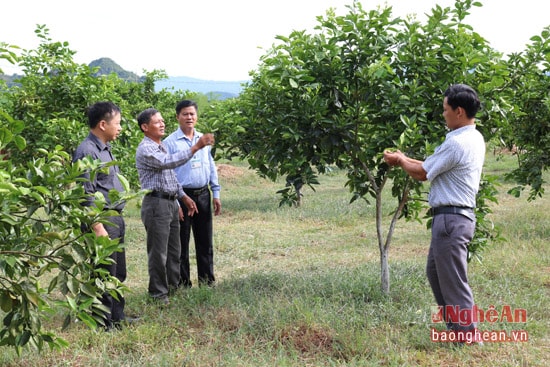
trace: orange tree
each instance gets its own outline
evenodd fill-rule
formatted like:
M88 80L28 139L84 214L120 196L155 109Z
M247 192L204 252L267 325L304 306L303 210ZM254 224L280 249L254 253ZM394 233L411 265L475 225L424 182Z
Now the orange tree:
M506 70L498 54L465 21L473 1L457 1L454 8L435 7L424 23L410 17L404 19L392 17L391 8L365 11L357 0L349 7L348 15L338 16L330 9L324 17L319 17L315 32L294 31L288 37L278 36L279 42L261 59L262 63L236 104L224 112L232 118L239 131L233 138L228 137L228 150L237 151L262 176L274 179L285 177L287 184L281 191L283 203L299 203L303 186L318 184L317 175L335 166L347 171L347 185L352 193L351 201L359 199L374 200L376 208L377 239L380 252L382 290L387 293L390 289L388 259L392 234L398 219L402 217L419 220L425 200L425 187L399 170L392 170L383 161L381 154L385 148L396 147L413 157L423 160L443 140L446 132L442 117L442 93L452 83L472 84L483 100L483 110L478 119L478 127L488 140L504 121L499 112L499 89L506 81ZM476 239L470 244L471 258L481 250L496 233L486 217L489 201L495 201L495 190L489 178L485 177L478 199ZM383 230L382 192L388 183L396 202L387 231Z
M60 307L66 310L65 326L76 318L93 328L102 321L102 315L105 310L99 299L104 292L111 292L114 296L125 289L118 280L97 266L111 261L109 254L122 248L119 243L81 230L96 222L105 222L107 216L115 213L103 210L104 203L101 196L96 199L98 206L93 208L82 208L81 203L85 195L79 182L84 171L89 171L92 177L102 168L99 163L85 160L71 165L71 152L88 132L85 112L86 106L98 100L109 99L124 106L126 101L116 93L125 85L114 77L96 78L91 76L92 70L86 66L75 64L67 43L53 42L47 37L47 29L39 26L37 33L42 42L36 50L24 51L19 56L17 47L0 44L0 57L22 67L24 74L15 86L8 88L3 82L0 86L0 216L0 315L2 319L0 330L0 345L14 346L19 353L23 347L32 346L41 351L45 345L56 348L67 343L43 327L43 322ZM126 186L126 193L113 192L112 202L133 197L127 181L121 177Z
M82 186L77 184L83 171L89 171L92 176L103 167L98 162L82 161L71 164L71 153L88 132L85 110L88 105L101 100L111 100L122 108L123 130L113 147L123 174L121 178L127 188L125 193L112 192L111 201L128 200L142 193L132 191L131 186L137 187L137 174L135 168L135 148L143 136L135 120L136 114L147 107L156 107L167 116L174 115L176 102L189 94L184 92L155 91L154 82L166 76L161 70L147 73L142 83L125 82L115 75L97 77L95 69L75 63L72 58L75 53L66 42L55 42L48 37L48 28L39 25L36 31L41 43L35 50L24 50L0 42L0 57L22 68L23 74L10 88L0 80L0 212L0 315L2 319L0 330L0 345L14 346L19 353L24 346L32 346L41 351L45 344L56 348L67 344L53 333L45 330L42 322L61 307L67 309L64 327L77 317L91 328L102 322L103 307L98 297L107 291L116 294L125 290L116 279L97 266L109 261L110 253L120 250L119 244L106 238L98 238L92 233L83 232L82 228L116 213L103 210L102 196L96 197L97 208L84 208L80 205L84 197Z
M119 166L122 172L133 186L138 184L134 158L135 148L143 136L135 120L138 113L145 108L154 107L161 109L168 104L173 111L178 95L166 91L156 92L154 87L155 81L167 77L163 71L147 72L141 83L124 81L115 74L97 76L97 68L92 68L87 65L77 63L72 59L76 52L71 49L68 43L55 41L50 38L48 28L44 25L39 25L35 32L40 42L36 49L23 50L19 53L15 52L19 48L0 47L0 56L17 65L23 73L10 88L0 89L0 105L16 119L22 121L25 127L20 134L27 143L25 148L10 157L16 164L23 164L34 158L36 149L40 148L52 151L59 146L66 152L71 153L88 133L88 127L86 123L86 107L98 101L109 100L121 107L123 129L117 141L113 146L115 155L120 158Z
M507 87L505 90L510 106L508 117L510 121L503 139L509 149L517 155L518 161L518 167L507 175L519 184L510 191L518 197L527 185L531 187L527 200L532 200L544 194L544 182L543 173L548 170L550 159L550 25L538 35L532 37L531 42L523 52L510 55L507 61L510 74Z
M80 204L84 195L82 185L75 185L84 171L89 170L92 176L101 168L98 162L84 161L74 165L66 164L71 157L59 147L51 151L40 148L35 150L35 158L24 165L16 165L2 153L0 160L0 251L0 313L2 320L0 331L0 345L14 346L19 353L24 346L32 346L39 350L48 344L51 348L67 345L64 341L43 328L42 322L50 316L57 307L66 308L65 327L76 317L92 328L102 321L101 316L106 310L99 300L104 292L111 292L114 296L123 290L122 285L106 271L97 266L112 261L108 256L114 251L120 251L120 243L106 238L97 238L93 232L85 232L81 229L96 222L107 223L107 215L116 215L115 212L103 210L105 202L98 197L98 207L84 208ZM23 131L23 123L12 118L3 111L0 115L0 149L15 153L24 149L26 145L25 139L14 138ZM112 192L113 202L126 199L117 192Z

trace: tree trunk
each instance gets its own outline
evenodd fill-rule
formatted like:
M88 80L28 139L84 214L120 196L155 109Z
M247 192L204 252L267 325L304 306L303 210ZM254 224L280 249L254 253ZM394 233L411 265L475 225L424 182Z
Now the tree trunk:
M302 202L302 198L301 189L302 185L295 185L296 197L296 207L301 207Z
M380 250L380 255L381 277L381 287L382 291L386 294L389 294L390 288L390 281L389 277L390 275L388 262L389 252L387 247L383 246Z
M382 191L385 183L385 179L378 188L377 186L376 203L376 225L378 242L380 254L381 284L381 288L384 294L389 294L390 288L389 252L391 240L392 238L396 223L408 199L408 185L409 181L407 180L402 198L400 200L398 207L391 220L386 236L384 236L382 229Z

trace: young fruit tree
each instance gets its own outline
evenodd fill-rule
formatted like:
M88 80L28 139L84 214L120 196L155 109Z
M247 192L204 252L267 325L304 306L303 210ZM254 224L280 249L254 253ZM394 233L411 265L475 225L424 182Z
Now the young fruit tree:
M434 7L424 22L411 17L403 18L393 17L391 7L366 11L357 0L350 6L347 15L338 16L330 9L324 17L319 17L315 32L295 31L288 36L278 36L279 43L268 52L239 99L240 114L231 117L238 120L240 132L233 137L234 146L239 147L242 157L263 176L274 179L285 176L287 185L281 192L285 203L299 202L303 186L317 184L317 176L334 166L347 171L347 186L352 194L351 202L361 198L369 203L373 198L376 209L377 240L380 253L382 291L388 293L390 289L388 258L393 231L399 218L420 220L425 204L426 189L422 183L411 179L400 170L392 170L383 162L382 153L386 148L398 148L409 156L423 160L444 139L446 131L442 116L443 93L450 84L463 83L474 86L483 100L484 110L476 123L488 141L502 119L496 118L499 104L499 90L506 76L499 54L492 50L484 39L465 23L472 1L457 1L454 8ZM495 235L485 217L490 211L487 204L495 199L490 179L485 178L477 208L478 232L477 243L471 246L472 256ZM391 212L384 211L382 195L386 185L391 186L391 192L397 203ZM384 220L389 213L392 217L386 229Z

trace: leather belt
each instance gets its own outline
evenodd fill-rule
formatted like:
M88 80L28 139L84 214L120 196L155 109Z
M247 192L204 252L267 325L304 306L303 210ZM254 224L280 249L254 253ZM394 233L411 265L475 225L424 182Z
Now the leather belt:
M187 195L192 196L198 196L202 194L207 191L208 191L209 188L207 184L206 186L205 186L201 188L183 188L183 190Z
M446 206L440 206L442 207L438 207L430 208L428 212L430 216L433 216L441 214L457 214L465 216L472 219L475 219L474 210L473 208L468 207Z
M148 196L155 197L169 200L173 201L174 200L177 198L177 194L171 194L159 191L152 191L145 196Z

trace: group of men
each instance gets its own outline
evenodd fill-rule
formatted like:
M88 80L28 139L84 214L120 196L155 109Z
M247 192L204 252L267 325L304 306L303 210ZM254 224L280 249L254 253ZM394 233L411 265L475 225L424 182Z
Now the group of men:
M213 259L213 216L221 213L220 187L211 147L214 143L214 135L199 133L195 128L198 116L198 105L192 100L183 100L176 105L176 117L180 127L163 141L165 134L165 122L160 112L152 107L138 114L137 120L144 137L136 151L136 163L141 189L148 192L143 199L141 210L141 218L147 234L147 250L149 279L148 292L152 299L166 306L170 303L169 298L179 287L192 287L190 272L189 245L192 231L195 244L199 285L213 286L215 282ZM90 132L73 154L73 162L87 157L107 163L115 160L111 152L111 144L121 132L121 109L113 103L107 101L95 103L87 109ZM119 215L108 218L109 224L95 223L90 229L98 236L108 236L123 244L125 239L125 223L121 214L125 204L110 203L109 190L123 191L118 175L119 169L116 164L109 166L109 172L100 171L91 181L88 172L84 176L89 179L83 183L87 199L84 205L94 205L94 193L99 192L104 196L107 204L106 209L119 211ZM124 314L125 301L123 295L115 298L106 292L102 297L102 302L109 311L103 316L104 328L109 331L136 320ZM121 252L115 252L111 255L112 263L105 268L122 283L126 278L126 263L124 247Z
M136 164L142 189L151 190L143 199L141 215L147 234L147 248L149 263L149 295L165 304L169 303L168 296L180 286L191 287L188 247L191 229L195 238L199 284L214 284L212 237L212 206L210 190L213 196L213 213L217 215L221 209L217 173L209 147L215 142L211 134L200 134L194 129L197 118L197 104L186 99L176 106L176 115L180 128L162 141L165 131L165 121L156 109L147 109L138 116L138 123L145 136L137 148ZM473 293L468 283L467 268L468 245L474 236L476 218L474 212L485 154L485 142L475 125L475 116L481 106L476 92L466 84L454 84L443 93L443 116L449 131L444 142L424 161L413 159L398 151L384 151L384 160L388 165L401 167L411 178L431 183L429 198L432 216L432 237L427 260L426 272L435 298L444 316L448 307L458 307L463 311L471 311L466 321L446 318L450 330L466 334L476 332L476 322L471 316L474 308ZM87 155L106 161L113 160L109 144L120 132L120 110L113 104L104 101L89 108L90 134L75 153L75 160ZM121 187L116 178L117 167L112 165L110 173L98 176L96 183L85 183L87 193L99 191L105 194L109 189ZM98 236L107 236L124 240L124 221L120 218L113 222L118 228L98 224L92 228ZM107 295L105 305L112 305L109 323L124 320L123 301L109 300ZM124 253L112 254L115 263L109 271L123 281L126 275Z

